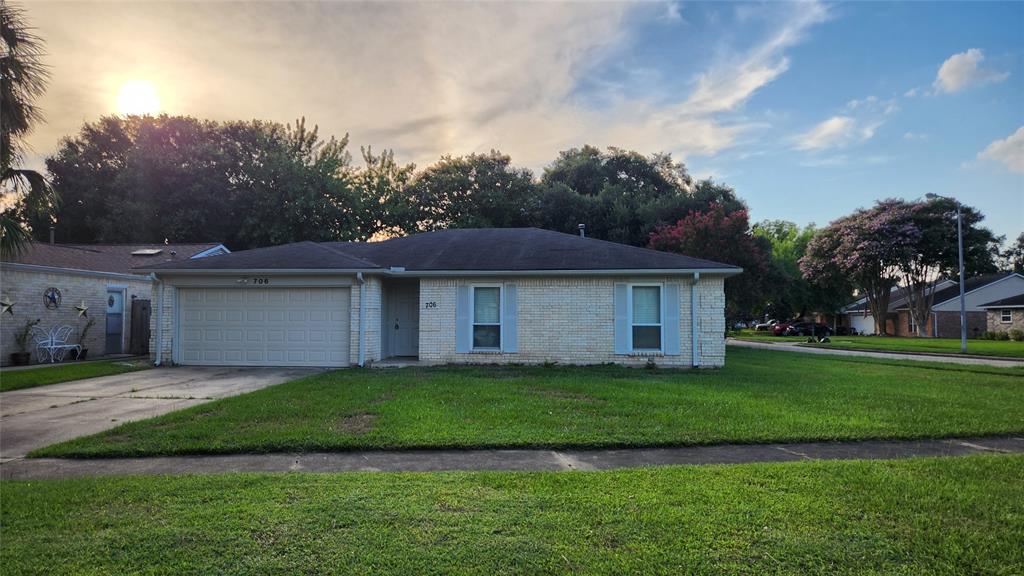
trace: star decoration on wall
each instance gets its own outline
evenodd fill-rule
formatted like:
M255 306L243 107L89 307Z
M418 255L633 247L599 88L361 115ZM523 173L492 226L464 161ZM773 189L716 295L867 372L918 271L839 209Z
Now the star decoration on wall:
M7 313L13 316L13 306L16 304L8 298L0 299L0 314Z
M80 305L75 306L75 308L78 312L78 317L87 317L88 308L83 300Z

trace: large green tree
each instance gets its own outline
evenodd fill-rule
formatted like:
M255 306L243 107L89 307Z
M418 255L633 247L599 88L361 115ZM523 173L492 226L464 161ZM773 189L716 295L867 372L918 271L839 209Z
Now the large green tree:
M514 167L509 156L493 150L489 153L455 157L446 156L417 175L411 185L411 199L417 214L416 230L404 230L408 232L447 228L514 227L532 226L536 221L539 207L537 188L528 169Z
M54 186L66 200L56 214L58 238L70 242L161 242L166 239L178 242L223 241L238 249L305 240L357 239L363 236L359 228L361 199L353 187L354 175L346 139L323 139L301 119L292 126L262 121L218 123L184 116L108 116L84 126L78 135L64 139L57 153L46 161Z
M766 291L765 313L777 318L801 317L812 311L831 313L848 302L853 290L840 276L829 283L812 284L801 273L799 262L818 229L812 224L802 228L793 222L781 220L766 220L756 224L751 228L754 235L765 240L770 246L771 269L768 273L768 284Z
M25 17L24 11L5 1L0 3L0 206L5 207L0 214L0 256L8 258L19 254L31 239L31 232L25 221L30 218L46 222L59 199L41 173L24 168L25 138L42 118L41 112L35 102L45 91L49 73L42 61L43 42L32 30Z
M694 183L683 165L674 161L669 154L643 155L613 147L603 151L590 145L564 151L545 170L540 183L541 191L537 226L565 232L575 232L579 223L585 224L589 236L640 246L648 244L649 235L659 227L676 223L693 211L705 210L712 203L720 205L728 213L746 208L731 189L708 180Z

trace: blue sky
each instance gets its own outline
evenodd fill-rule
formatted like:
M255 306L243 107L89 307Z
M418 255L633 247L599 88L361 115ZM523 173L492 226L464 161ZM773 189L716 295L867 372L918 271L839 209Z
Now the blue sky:
M220 119L266 118L286 122L303 115L327 134L350 134L352 144L394 148L399 159L426 166L440 156L498 149L538 172L561 150L585 143L675 154L698 177L711 177L734 187L750 205L753 220L781 219L822 224L882 197L916 198L930 192L954 196L983 210L993 231L1015 238L1024 225L1024 3L583 3L226 3L216 4L29 3L27 10L47 42L54 79L42 104L49 122L32 137L39 159L54 150L60 137L76 131L83 121L116 112L118 88L131 80L152 83L164 112Z

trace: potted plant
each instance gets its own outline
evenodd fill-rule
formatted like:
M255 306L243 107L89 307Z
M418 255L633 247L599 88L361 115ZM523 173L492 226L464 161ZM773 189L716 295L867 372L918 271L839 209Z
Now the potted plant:
M81 348L77 351L72 350L73 359L82 360L86 359L88 350L85 346L86 337L90 329L95 323L95 319L90 317L82 329L79 334L78 343Z
M28 349L29 340L33 327L40 323L41 319L36 319L27 321L22 329L15 334L15 340L20 352L15 352L10 355L12 365L19 366L29 365L31 354Z

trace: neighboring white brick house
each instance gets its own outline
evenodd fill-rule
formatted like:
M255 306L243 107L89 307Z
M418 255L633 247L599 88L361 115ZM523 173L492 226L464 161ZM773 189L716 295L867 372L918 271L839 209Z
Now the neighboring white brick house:
M89 357L101 356L105 353L106 339L105 312L109 290L123 290L127 303L123 319L124 326L131 326L131 300L139 298L146 299L150 297L151 282L144 277L85 271L34 269L28 267L5 264L0 274L3 296L14 304L10 312L0 317L0 339L3 366L8 364L11 353L19 351L15 338L29 320L40 320L39 327L49 328L54 326L67 325L73 328L71 339L73 343L78 343L82 331L90 319L94 321L81 345L89 351ZM50 288L57 288L61 293L61 303L59 307L46 308L43 301L43 293ZM31 341L29 345L33 363L39 361ZM76 307L84 304L87 308L86 316L80 316ZM126 328L123 333L126 340L129 335Z
M740 270L723 264L536 229L445 230L375 243L300 243L240 252L216 258L153 267L159 280L152 313L154 359L162 363L253 365L359 365L394 358L416 359L425 363L617 363L641 365L720 367L725 363L724 279ZM276 293L279 304L247 305L250 290ZM223 307L191 304L224 301Z
M98 245L33 243L17 258L0 263L0 298L14 305L0 316L0 360L5 365L9 363L11 353L19 351L15 335L23 330L27 321L39 319L38 327L47 330L57 326L69 326L73 329L68 342L77 343L89 319L94 321L82 343L91 359L110 353L131 353L133 302L151 300L153 283L148 275L132 270L135 266L228 253L221 244ZM43 295L52 289L60 295L59 303L51 301L47 306ZM33 342L28 343L32 363L40 360ZM113 313L108 315L108 300L113 296L116 302ZM145 333L134 335L144 351ZM84 305L88 309L83 317L76 308Z

